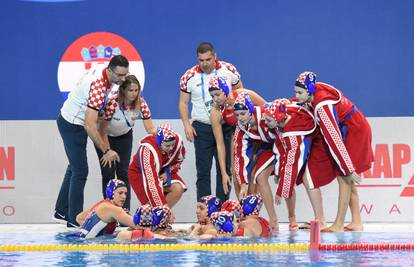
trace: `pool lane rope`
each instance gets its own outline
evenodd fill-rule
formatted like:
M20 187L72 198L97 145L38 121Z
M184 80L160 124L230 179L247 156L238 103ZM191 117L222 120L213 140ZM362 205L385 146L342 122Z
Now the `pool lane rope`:
M99 251L108 252L112 251L129 252L146 252L169 251L230 251L234 252L259 251L306 251L310 250L310 244L289 244L285 243L279 244L272 243L238 244L232 243L230 244L82 244L37 244L15 245L0 245L0 252L30 252L28 251L39 252L66 251ZM331 251L354 250L360 251L385 250L414 250L414 244L320 244L319 251Z
M0 245L0 252L17 252L36 251L40 252L57 251L110 251L133 252L146 252L169 251L231 251L235 252L239 251L243 252L250 251L306 251L310 250L329 251L355 250L359 251L386 250L414 250L414 243L390 244L384 243L378 244L368 243L346 244L320 244L320 225L318 221L312 221L310 232L310 244L302 243L297 244L279 243L265 243L243 244L232 243L228 244L218 243L220 244L129 244L41 244L32 244L18 245L14 244Z
M263 243L249 244L238 244L232 243L230 244L82 244L39 244L17 245L0 245L0 252L34 251L116 251L133 252L178 251L263 251L286 250L292 250L296 251L301 250L309 250L309 244L267 244Z

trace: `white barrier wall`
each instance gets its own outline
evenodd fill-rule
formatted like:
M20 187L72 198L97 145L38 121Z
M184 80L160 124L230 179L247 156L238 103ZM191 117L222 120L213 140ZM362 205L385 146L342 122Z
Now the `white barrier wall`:
M47 223L51 221L55 203L67 164L62 142L55 121L0 121L0 223ZM361 210L364 221L379 222L414 222L414 214L412 210L414 202L414 167L411 152L414 145L414 117L393 117L391 118L370 118L373 134L373 146L376 159L372 169L364 175L363 181L359 188ZM190 222L195 220L196 191L195 187L196 175L193 144L186 142L187 157L183 165L181 173L187 184L188 190L174 209L177 222ZM91 141L88 146L89 175L85 190L85 208L101 199L101 181L98 160ZM325 210L328 221L334 220L336 212L338 184L334 182L322 189L323 193ZM303 186L298 186L297 191L297 205L296 214L299 221L309 220L314 216ZM281 221L287 221L287 214L285 203L277 209ZM184 136L180 120L169 120L175 130ZM134 132L134 139L135 143L144 133L142 125L137 125ZM136 196L132 192L132 210L138 206ZM214 182L215 176L215 171L213 167L212 176ZM134 144L133 153L138 149ZM162 122L155 120L155 124Z

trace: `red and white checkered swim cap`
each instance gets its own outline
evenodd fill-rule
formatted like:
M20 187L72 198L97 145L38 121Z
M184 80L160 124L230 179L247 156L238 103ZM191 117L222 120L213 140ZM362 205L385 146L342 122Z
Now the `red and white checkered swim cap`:
M233 223L234 214L232 212L224 211L220 211L212 213L211 218L210 217L211 222L214 226L218 232L220 234L229 233L233 233L235 230L235 226Z
M263 204L263 200L261 196L259 195L249 195L247 196L241 200L242 204L242 208L243 216L255 215L259 215L260 213L261 208Z
M171 125L167 124L162 124L158 126L156 136L156 140L159 145L163 142L166 141L168 142L169 141L175 140L175 133L172 128Z
M229 87L224 79L218 76L214 76L210 78L208 88L209 86L209 90L213 89L217 89L223 91L226 96L228 96L230 91Z
M232 212L237 218L240 217L242 210L242 208L239 202L239 201L232 199L228 199L230 200L226 200L222 205L221 210L224 211Z
M311 82L316 82L316 74L310 71L307 71L300 73L296 80L295 85L299 86L300 87L305 89L309 89L308 87L308 83Z
M151 205L147 204L145 204L138 208L133 218L135 226L136 225L138 225L144 227L148 227L152 226L153 222L153 214Z
M291 103L288 99L282 98L280 99L278 99L274 100L270 105L269 104L265 110L265 114L266 114L274 119L278 122L281 123L285 118L287 114L287 108L286 106Z
M155 229L160 228L165 228L169 226L170 225L171 215L171 210L169 207L165 206L156 206L158 207L153 207L152 210L154 218L153 221L153 226Z
M243 109L247 110L251 113L253 113L254 109L254 105L248 93L239 93L235 100L234 105L234 110L243 110Z
M221 200L217 197L213 195L210 195L200 198L207 207L208 213L209 218L213 212L215 212L220 211L221 207Z

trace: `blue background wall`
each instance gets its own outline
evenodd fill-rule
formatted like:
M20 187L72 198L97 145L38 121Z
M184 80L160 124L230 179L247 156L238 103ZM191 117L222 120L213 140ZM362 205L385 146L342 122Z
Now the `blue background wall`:
M146 75L144 96L149 103L155 119L178 119L179 78L185 70L196 63L195 48L200 41L210 41L215 45L219 58L234 64L241 74L245 87L254 89L268 100L280 97L292 96L292 85L298 73L304 70L312 70L316 72L320 81L330 83L341 89L368 116L414 116L414 109L411 102L414 98L414 1L410 0L290 1L215 1L128 0L108 1L104 0L74 1L4 1L0 3L2 13L0 17L1 33L0 53L2 61L0 65L0 120L48 120L56 118L63 101L57 82L57 71L59 62L67 47L78 38L91 32L104 31L112 32L129 40L139 51L143 59Z

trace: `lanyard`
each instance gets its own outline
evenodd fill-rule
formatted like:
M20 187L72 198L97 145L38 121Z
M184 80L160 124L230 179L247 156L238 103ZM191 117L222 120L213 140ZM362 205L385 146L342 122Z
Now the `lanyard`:
M211 100L208 102L206 102L205 97L204 79L204 77L205 73L201 73L201 88L203 101L206 107L208 113L210 113L211 107L213 100ZM217 70L215 70L214 73L215 76L217 76Z
M103 103L98 112L101 113L99 112L103 111L106 106L107 102L108 95L111 90L107 88L104 89L106 89L105 93L105 97Z
M131 127L130 123L127 118L124 112L124 104L122 104L121 106L120 104L120 109L125 119L126 123L128 127Z

